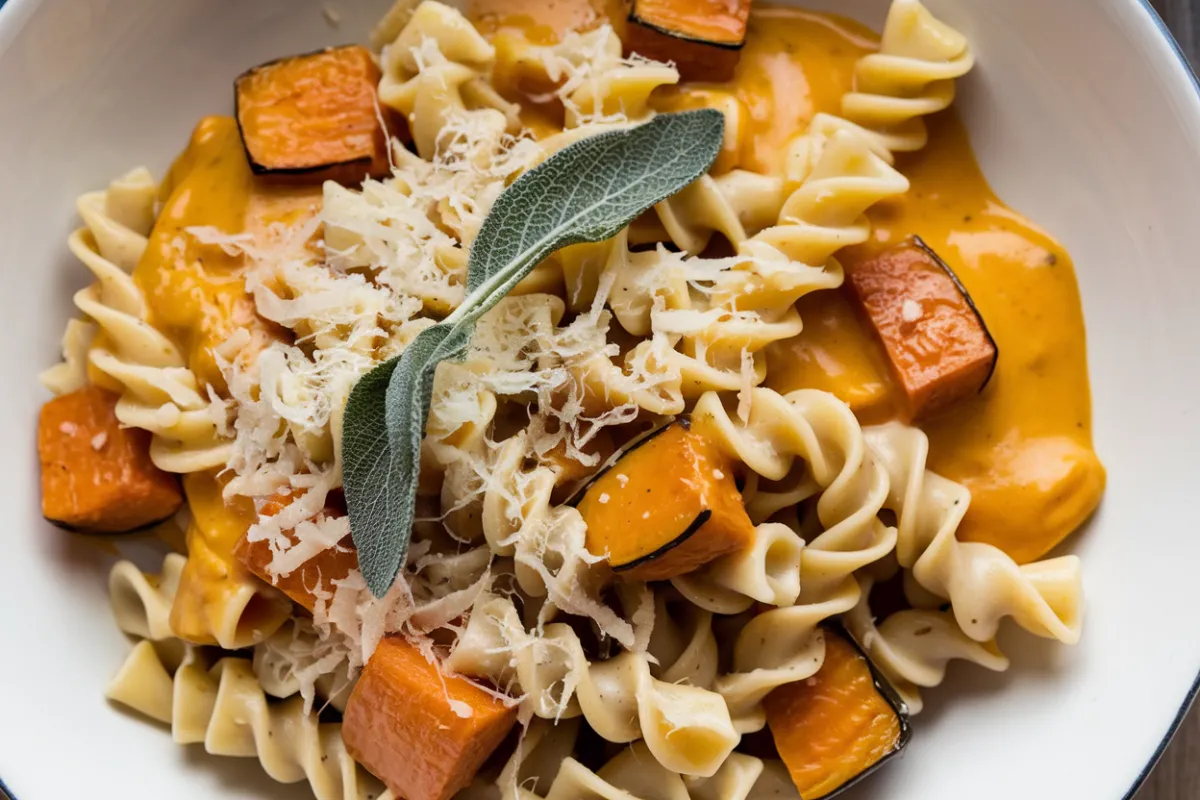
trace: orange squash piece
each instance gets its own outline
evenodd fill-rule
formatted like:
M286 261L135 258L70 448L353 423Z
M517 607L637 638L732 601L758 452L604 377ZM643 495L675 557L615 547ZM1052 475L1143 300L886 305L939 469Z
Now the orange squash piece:
M909 417L920 417L981 391L991 376L999 352L969 295L951 269L918 236L848 269L847 285L868 323L882 343L894 375L905 395Z
M712 560L749 546L755 533L736 484L732 464L707 437L695 430L685 416L633 446L589 486L577 506L588 526L586 542L589 552L606 555L613 571L630 580L646 581L663 580L693 571Z
M43 406L38 425L38 449L41 466L42 509L45 518L62 527L89 533L118 533L138 529L169 518L180 508L184 498L176 477L157 468L149 458L150 434L144 430L122 427L116 418L117 395L94 386L52 399Z
M470 783L479 768L504 739L516 721L517 711L465 678L441 674L438 665L428 661L419 649L398 636L383 639L364 669L345 709L342 735L350 755L404 800L446 800ZM460 716L452 707L451 700L470 716Z
M287 575L273 575L267 568L274 556L267 540L250 541L244 533L234 548L234 556L260 579L275 586L295 602L310 612L314 610L317 600L314 589L321 587L328 591L333 589L332 581L346 578L351 571L358 568L357 553L349 534L334 547L321 552ZM294 495L276 494L267 501L258 513L262 516L272 516L279 513L295 499ZM339 493L331 495L323 512L324 516L346 516L344 500ZM284 531L294 545L296 540L292 530Z
M906 708L882 679L876 676L869 662L850 639L837 629L828 626L825 630L825 660L820 670L811 678L777 688L764 701L769 728L778 751L803 799L812 800L829 797L865 776L906 745L910 734Z
M380 176L389 172L389 130L376 98L376 89L381 73L368 50L359 46L347 46L274 61L255 67L236 80L236 116L249 162L255 174L300 175L317 183L327 179L356 184L367 175Z
M685 79L717 82L729 80L732 76L745 41L751 0L634 0L625 34L625 44L629 51L657 60L674 62Z

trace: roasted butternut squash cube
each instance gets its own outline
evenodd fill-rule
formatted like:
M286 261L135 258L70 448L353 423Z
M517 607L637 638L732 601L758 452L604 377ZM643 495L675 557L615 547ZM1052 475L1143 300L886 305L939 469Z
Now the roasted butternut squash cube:
M586 541L589 552L607 556L611 569L626 579L643 581L664 580L693 571L716 558L748 547L755 533L736 484L732 464L710 440L694 429L685 416L631 447L587 488L578 506L588 528Z
M764 702L769 728L779 754L803 800L816 800L830 796L864 777L905 746L909 737L907 710L888 685L875 672L867 659L844 633L834 627L825 627L825 662L813 677L774 689Z
M346 46L270 62L249 70L236 80L236 116L250 165L256 174L301 176L314 182L331 180L356 184L369 174L377 177L389 171L388 149L390 132L376 99L376 88L382 73L369 52L361 46Z
M946 263L918 237L914 238L848 269L847 284L864 317L882 343L892 371L905 396L909 417L920 417L982 390L991 376L998 354L997 347L966 289Z
M274 556L270 543L264 539L250 541L244 533L234 548L234 556L260 579L275 586L296 603L312 613L317 603L316 590L333 591L332 581L346 578L354 570L358 568L357 552L350 536L346 536L334 547L323 550L305 561L286 575L273 574L268 568ZM276 494L267 501L259 511L260 516L274 516L293 502L295 495ZM344 517L346 513L344 499L340 493L331 495L320 517ZM294 547L298 540L293 528L283 531Z
M627 50L656 60L674 62L684 79L725 82L732 76L745 41L751 0L634 0L625 37Z
M447 800L470 783L478 769L505 738L515 722L517 711L465 678L445 674L416 647L399 636L382 639L362 673L345 709L342 733L349 754L398 796L410 800Z
M38 449L41 466L42 509L45 518L62 527L89 533L119 533L138 529L167 519L179 509L184 499L176 477L157 468L149 458L150 434L144 430L121 427L115 413L118 395L96 387L87 387L44 404L38 425Z

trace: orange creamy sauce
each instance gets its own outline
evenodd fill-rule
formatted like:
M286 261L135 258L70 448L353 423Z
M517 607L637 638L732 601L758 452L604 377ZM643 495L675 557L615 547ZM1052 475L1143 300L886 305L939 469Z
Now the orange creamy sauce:
M178 345L200 381L221 390L225 385L212 350L239 329L248 330L259 347L283 332L258 317L244 281L245 257L229 254L217 245L203 245L186 232L192 226L210 226L225 234L250 233L261 244L272 222L296 223L319 206L320 186L269 185L251 174L234 119L214 116L203 119L197 126L185 151L173 164L160 190L163 207L133 277L147 297L152 322ZM247 603L237 622L239 641L251 642L256 631L273 629L288 615L290 607L258 582L233 556L233 547L257 516L250 501L226 503L221 494L222 482L211 472L185 476L184 487L194 519L187 533L188 562L172 614L172 625L181 636L193 642L213 643L231 602ZM249 600L235 600L249 585L256 588Z
M914 234L920 235L956 271L977 304L1000 348L997 369L984 393L919 423L931 438L930 468L971 488L973 502L959 531L960 539L994 543L1022 563L1041 557L1080 525L1098 505L1106 474L1092 448L1090 404L1082 312L1072 262L1060 244L994 196L976 164L965 130L952 111L930 118L930 144L920 153L900 158L897 166L913 184L906 196L877 206L869 214L875 228L872 242L839 255L847 265ZM737 101L748 112L745 130L721 155L714 171L737 168L778 173L788 143L818 111L839 113L841 96L851 88L856 59L877 48L878 36L856 23L835 16L755 4L746 41L734 78L726 84L692 84L658 90L652 104L664 111ZM842 291L811 294L799 303L806 330L799 336L770 348L768 385L782 392L809 386L830 391L849 403L866 423L894 418L901 404L881 347L860 323ZM541 42L553 41L569 28L611 21L619 32L625 23L623 10L607 0L553 0L535 16L512 13L524 0L473 0L472 9L486 31L496 32L501 63L504 35L515 31ZM536 109L528 117L535 131L544 120Z

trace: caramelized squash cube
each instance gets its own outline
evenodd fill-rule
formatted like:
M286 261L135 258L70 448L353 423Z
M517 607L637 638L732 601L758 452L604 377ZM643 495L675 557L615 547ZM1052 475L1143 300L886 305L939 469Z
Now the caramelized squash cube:
M236 116L251 168L256 174L302 176L317 183L327 179L356 184L368 175L379 177L389 172L389 130L376 98L376 88L382 73L369 52L361 46L347 46L274 61L255 67L236 80Z
M906 708L883 679L877 676L868 660L845 634L833 627L825 627L825 660L819 671L811 678L776 688L764 701L768 724L777 749L801 796L806 800L829 797L864 777L905 746L910 734Z
M974 303L953 271L918 236L848 269L847 284L863 315L882 343L894 375L904 393L910 418L921 417L982 390L991 376L999 352Z
M463 677L440 674L439 665L430 662L418 648L398 636L383 639L368 662L348 702L344 716L342 734L350 756L385 783L393 793L408 800L447 800L470 783L476 772L507 735L515 723L518 711Z
M179 509L184 499L176 477L157 468L149 458L150 434L144 430L121 427L115 413L118 395L96 387L89 387L55 398L43 406L38 425L38 449L41 466L42 509L44 517L59 526L88 533L120 533L142 528L169 518Z
M586 545L590 552L608 557L610 568L624 578L642 581L664 580L696 570L713 559L748 547L755 533L737 487L732 464L709 439L693 428L685 416L631 447L587 488L578 507L588 527Z
M729 80L732 76L745 41L751 0L634 0L626 32L627 50L652 59L674 62L684 79L717 82Z
M349 534L334 547L323 550L286 575L275 575L267 567L273 562L273 553L269 542L264 539L250 541L244 533L234 548L234 556L257 577L279 589L297 604L312 612L317 602L316 590L333 591L332 581L344 579L358 567L357 553ZM293 495L275 494L259 511L260 516L273 516L281 511L295 499ZM328 517L345 516L346 510L338 495L332 495L321 515ZM284 532L293 546L298 542L294 531L290 529Z

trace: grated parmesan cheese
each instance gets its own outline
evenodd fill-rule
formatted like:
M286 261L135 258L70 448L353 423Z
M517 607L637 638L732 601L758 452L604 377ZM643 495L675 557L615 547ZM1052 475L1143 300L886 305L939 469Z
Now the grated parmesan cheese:
M904 322L912 323L920 319L923 314L921 304L911 299L905 299L902 304L901 311L901 317Z

